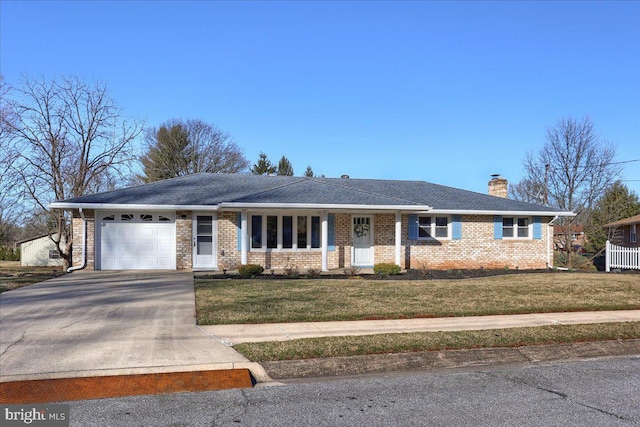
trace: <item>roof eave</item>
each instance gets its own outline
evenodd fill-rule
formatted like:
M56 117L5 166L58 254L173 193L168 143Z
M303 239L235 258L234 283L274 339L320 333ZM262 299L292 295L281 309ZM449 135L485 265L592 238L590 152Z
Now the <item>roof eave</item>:
M100 203L87 203L53 202L48 206L53 209L83 209L106 210L191 210L196 211L201 210L214 211L222 209L308 209L331 210L407 211L416 213L453 214L481 215L548 216L573 217L576 213L563 211L477 210L436 209L427 205L376 205L354 204L329 204L307 203L252 203L226 202L215 205L169 205L147 204L122 204Z
M505 210L471 210L467 209L463 210L439 209L432 209L430 213L452 214L481 215L502 215L525 216L546 216L573 217L577 214L567 211L549 211Z
M330 210L366 210L389 211L431 211L433 208L427 205L377 205L355 204L330 204L308 203L252 203L230 202L225 202L218 205L220 209L307 209Z
M61 209L65 210L72 209L84 209L107 210L165 210L169 211L176 210L218 210L218 205L170 205L148 204L122 204L100 203L81 203L59 202L54 202L48 205L53 209Z

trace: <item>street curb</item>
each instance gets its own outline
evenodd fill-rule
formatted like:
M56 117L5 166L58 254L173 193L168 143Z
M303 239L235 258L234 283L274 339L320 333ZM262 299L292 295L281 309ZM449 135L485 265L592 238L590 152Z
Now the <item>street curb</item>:
M313 359L261 362L267 373L274 380L355 375L410 370L435 370L491 366L507 364L551 362L600 357L640 355L640 339L627 340L604 341L510 348L487 348L422 352L366 355Z
M72 378L55 378L4 382L0 383L0 403L5 404L45 403L65 401L94 399L183 392L222 390L237 388L252 388L254 381L248 368L199 371L155 373L80 377Z

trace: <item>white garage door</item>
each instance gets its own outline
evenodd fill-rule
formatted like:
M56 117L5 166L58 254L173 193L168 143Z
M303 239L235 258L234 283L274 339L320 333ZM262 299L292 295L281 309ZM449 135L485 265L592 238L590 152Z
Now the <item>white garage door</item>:
M98 268L103 270L176 269L175 213L141 212L103 212L98 215L99 252L98 256L99 264Z

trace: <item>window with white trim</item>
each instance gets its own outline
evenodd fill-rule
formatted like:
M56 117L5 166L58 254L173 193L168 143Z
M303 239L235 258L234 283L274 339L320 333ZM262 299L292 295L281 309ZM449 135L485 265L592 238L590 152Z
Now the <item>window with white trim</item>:
M451 222L449 216L418 216L418 240L433 239L449 239L451 236Z
M321 242L321 221L319 216L303 215L251 215L250 225L251 249L277 250L316 249L320 248Z
M503 217L502 222L502 237L506 239L526 239L531 237L531 221L529 217Z
M49 258L50 260L54 260L61 259L60 253L56 249L53 249L49 250Z
M632 243L636 243L637 241L637 226L638 225L634 224L630 226L630 236L629 241Z

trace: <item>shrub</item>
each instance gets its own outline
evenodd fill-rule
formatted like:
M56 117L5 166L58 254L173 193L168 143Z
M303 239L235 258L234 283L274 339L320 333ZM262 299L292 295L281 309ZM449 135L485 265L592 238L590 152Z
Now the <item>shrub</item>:
M375 274L385 276L392 275L396 275L400 274L401 270L400 266L393 263L381 263L374 265L373 269Z
M20 249L18 248L4 247L0 247L0 260L9 261L19 261L20 259Z
M299 276L299 271L297 267L295 266L288 266L283 269L283 271L285 276L291 278L298 278Z
M581 254L574 253L571 255L572 259L572 263L571 268L578 270L589 271L597 271L597 268L589 257ZM568 267L568 257L567 252L557 251L554 254L554 260L556 266L564 267Z
M354 277L358 275L360 271L360 268L356 267L345 267L343 271L346 276L350 277Z
M265 269L261 266L256 264L247 264L239 267L238 271L241 276L248 277L254 277L262 274L264 270Z
M321 273L321 269L314 268L310 268L308 269L307 270L307 275L312 278L316 278L320 277Z

